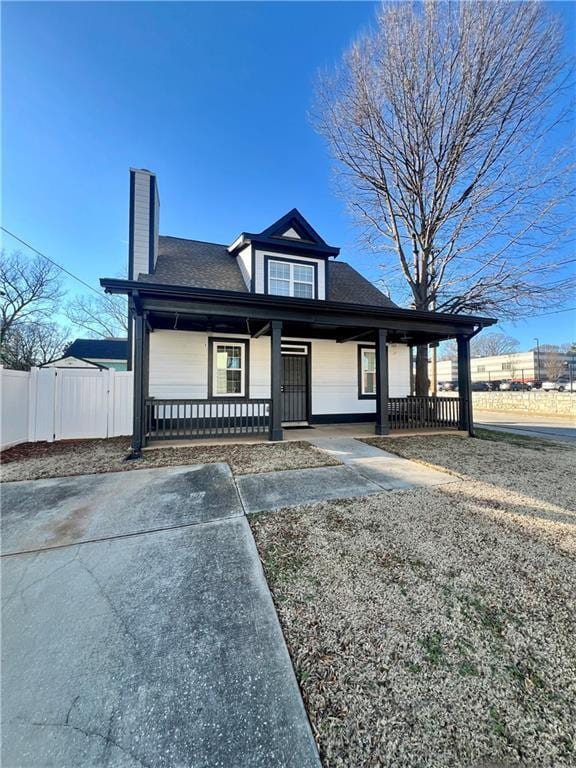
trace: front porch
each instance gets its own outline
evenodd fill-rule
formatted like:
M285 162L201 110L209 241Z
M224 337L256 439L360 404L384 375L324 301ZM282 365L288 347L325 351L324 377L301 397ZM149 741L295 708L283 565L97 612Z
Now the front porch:
M484 319L423 313L396 308L368 307L281 297L131 283L130 303L133 326L134 412L133 453L136 457L148 444L191 441L303 439L299 426L351 430L361 436L447 430L472 433L469 363L469 340L482 326ZM452 337L458 340L458 396L434 397L414 395L411 351L418 345L435 343ZM117 289L126 292L124 280Z
M216 400L194 400L178 399L172 400L148 398L145 402L144 444L188 441L212 443L227 440L258 442L264 439L270 439L272 404L271 399L242 400L222 403ZM425 397L409 396L404 398L388 398L387 413L388 431L383 433L375 431L376 415L373 421L364 421L340 423L312 423L301 426L283 426L281 440L305 440L312 429L326 437L338 436L363 437L391 432L397 435L408 434L435 433L446 430L461 431L460 411L462 406L458 397Z

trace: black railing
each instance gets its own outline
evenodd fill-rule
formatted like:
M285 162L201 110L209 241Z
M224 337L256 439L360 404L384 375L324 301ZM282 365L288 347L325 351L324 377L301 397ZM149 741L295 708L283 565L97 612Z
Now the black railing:
M444 398L420 396L413 396L404 398L390 398L388 408L390 429L459 429L460 423L460 400L456 397L448 397Z
M270 399L229 400L161 399L152 398L145 400L145 415L144 426L146 440L166 439L170 440L185 439L196 439L256 434L268 432L270 428Z

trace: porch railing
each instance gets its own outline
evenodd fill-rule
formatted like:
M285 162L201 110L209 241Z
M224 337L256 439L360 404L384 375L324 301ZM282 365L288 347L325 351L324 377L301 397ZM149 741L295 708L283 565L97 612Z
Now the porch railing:
M448 397L444 398L421 396L412 396L403 398L390 398L388 408L390 429L425 429L429 428L440 429L459 429L460 421L460 400L456 397Z
M270 430L270 399L229 400L161 399L151 398L145 401L144 427L146 440L165 439L169 440L186 439L195 439L264 433Z

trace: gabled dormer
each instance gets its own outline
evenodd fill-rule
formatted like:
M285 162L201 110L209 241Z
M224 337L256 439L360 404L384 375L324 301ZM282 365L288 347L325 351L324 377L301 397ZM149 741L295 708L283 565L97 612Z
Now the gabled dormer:
M325 300L327 293L328 259L339 255L339 248L328 245L297 209L293 209L260 233L242 233L228 249L231 255L236 258L247 286L252 292L298 298Z

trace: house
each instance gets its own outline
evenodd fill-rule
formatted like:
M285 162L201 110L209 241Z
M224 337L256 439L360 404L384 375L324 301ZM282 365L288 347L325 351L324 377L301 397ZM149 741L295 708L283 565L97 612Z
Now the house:
M469 389L469 339L494 319L401 309L339 256L339 248L329 244L295 208L257 233L245 232L222 244L159 235L159 200L156 176L148 170L130 170L129 247L128 279L102 278L101 284L107 292L129 296L129 365L134 371L134 454L151 440L267 433L271 440L282 440L285 427L362 421L373 422L375 434L387 434L391 428L445 427L472 430ZM451 338L458 339L460 398L411 398L411 348Z
M68 346L64 352L63 356L44 367L73 368L112 368L118 371L126 371L128 364L128 339L112 338L104 339L77 339Z

